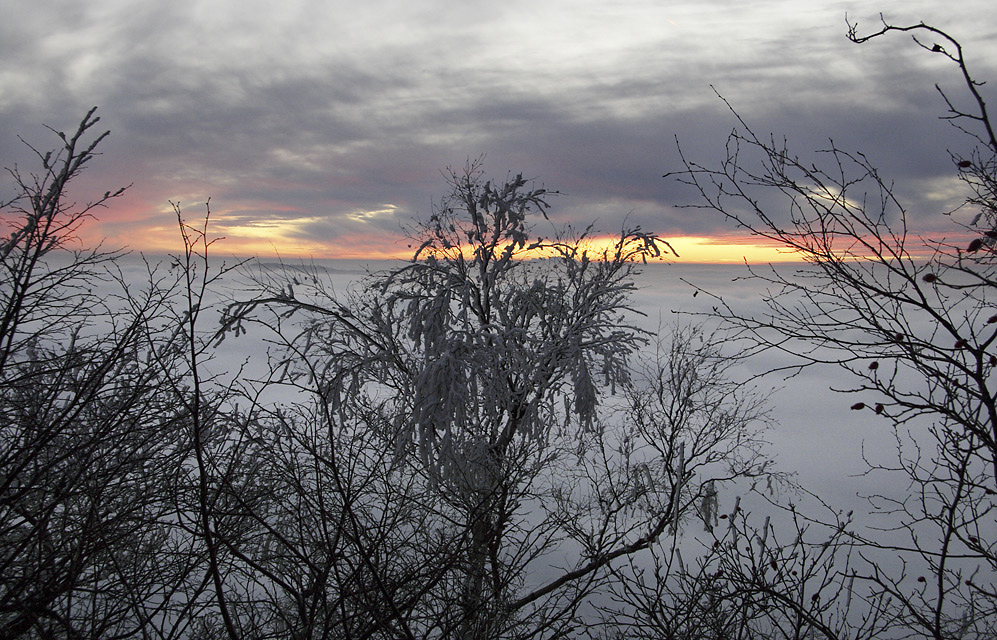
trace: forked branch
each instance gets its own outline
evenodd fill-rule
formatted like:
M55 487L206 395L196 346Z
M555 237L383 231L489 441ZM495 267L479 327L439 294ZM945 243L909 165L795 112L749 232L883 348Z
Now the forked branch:
M914 25L902 26L892 25L880 14L882 26L878 31L862 36L858 35L858 22L853 23L846 18L848 29L847 38L858 45L893 31L912 33L912 38L917 45L930 52L941 54L958 65L966 86L972 95L977 105L977 111L973 113L957 108L942 89L936 84L936 88L948 106L949 114L941 118L954 121L964 118L979 123L986 131L986 140L975 134L969 134L981 139L993 152L997 154L997 141L985 101L979 90L985 83L974 79L968 68L961 44L946 32L923 22ZM928 42L917 37L921 33L937 37L943 42ZM954 122L955 126L965 131L961 126Z

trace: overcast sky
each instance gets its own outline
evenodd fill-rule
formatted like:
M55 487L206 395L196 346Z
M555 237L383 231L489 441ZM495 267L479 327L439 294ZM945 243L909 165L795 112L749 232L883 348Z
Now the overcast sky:
M51 1L0 0L0 164L31 167L31 158L17 135L43 149L56 142L41 124L69 130L94 104L111 136L74 193L81 200L122 184L134 184L91 228L94 235L138 249L175 245L170 199L196 219L210 195L216 227L230 252L341 257L404 251L399 227L413 216L427 213L447 188L440 171L484 154L486 171L497 178L520 171L565 194L553 202L555 219L617 231L624 219L667 236L713 236L736 231L715 214L677 207L692 197L661 174L679 168L675 136L689 158L718 163L734 119L709 86L713 85L759 133L783 133L800 153L834 142L866 153L899 188L919 229L943 232L950 222L940 213L959 201L948 149L966 150L965 140L938 118L945 108L932 85L939 83L957 98L965 98L956 67L898 35L859 46L846 41L845 13L865 31L876 28L880 10L898 25L924 20L960 38L992 104L997 104L997 28L991 1L904 0L824 2L794 0L598 1L539 0L492 3L285 0Z

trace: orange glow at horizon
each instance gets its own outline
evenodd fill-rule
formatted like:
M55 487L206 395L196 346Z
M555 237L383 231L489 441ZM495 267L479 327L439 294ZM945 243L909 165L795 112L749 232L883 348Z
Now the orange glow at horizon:
M266 219L238 214L239 210L212 210L208 227L209 239L217 239L210 251L217 256L308 259L391 260L411 260L419 243L401 234L367 231L376 225L366 224L370 218L393 215L394 205L384 205L378 209L353 215L346 227L347 232L334 232L326 219L295 210L282 210L283 217ZM182 251L182 242L177 224L176 212L170 207L161 207L150 215L147 203L138 202L128 206L115 206L113 213L82 227L78 235L82 246L96 246L99 242L106 248L125 248L134 251L161 254L175 254ZM804 256L780 244L751 235L728 233L713 235L674 235L664 232L660 237L674 249L676 257L662 245L663 261L680 264L738 264L801 263ZM598 259L604 251L612 253L619 236L601 235L586 238L582 244L591 259ZM909 237L906 248L914 258L930 256L932 242L922 238L920 243ZM186 222L196 228L202 227L204 220L199 207L188 207L182 211ZM553 255L550 251L518 254L523 260ZM970 241L969 235L957 238L950 237L948 241L964 246ZM315 228L330 228L329 235L315 234ZM471 248L461 247L466 257L471 255ZM381 220L377 226L385 227L388 220Z
M409 260L413 257L415 248L409 239L393 235L350 234L330 239L306 239L295 233L297 224L262 224L258 226L227 226L222 219L213 217L208 236L218 239L211 250L218 255L328 259L386 260L395 259ZM742 264L746 261L753 264L802 261L800 255L774 243L764 244L751 236L684 236L664 237L678 255L674 256L662 246L663 260L683 264ZM125 245L132 250L155 253L176 253L182 249L178 230L174 224L153 225L142 230L140 239L133 235L127 238L115 236L113 224L93 231L104 232L105 246ZM611 248L619 238L604 236L585 239L584 245L591 259Z
M233 229L209 228L209 237L218 240L211 249L214 253L223 255L267 257L279 256L293 258L382 260L411 258L413 253L399 238L379 238L363 235L353 235L340 237L328 243L319 240L309 241L283 234L275 227L273 229L245 234L245 228ZM142 244L131 243L133 249L158 253L173 253L181 249L178 231L173 228L150 228Z
M230 254L265 256L278 254L294 258L387 260L392 259L410 260L416 249L406 239L397 237L354 236L338 238L331 242L303 242L300 238L283 240L276 235L267 239L229 236L216 248ZM756 264L802 261L799 254L787 250L780 245L759 243L751 237L728 237L681 236L666 239L679 256L675 257L662 246L662 259L669 262L705 264L742 264L746 261ZM610 251L618 239L607 236L587 239L584 244L590 258L595 258L605 250ZM539 252L535 255L523 255L522 257L542 257ZM465 255L470 256L472 250L464 248Z
M418 244L400 234L364 232L362 224L350 233L321 237L309 233L309 227L323 220L310 216L289 216L281 220L256 220L227 216L225 211L213 211L208 229L209 237L218 239L211 250L214 255L269 258L278 256L299 259L410 260ZM802 262L802 255L774 242L767 242L755 236L734 234L674 236L664 233L661 238L675 250L676 257L662 245L663 261L681 264L757 264ZM104 247L125 247L136 251L164 254L180 252L183 248L174 211L162 209L152 224L139 222L143 216L117 215L81 229L80 238L85 245L103 241ZM583 245L590 258L597 259L605 251L612 253L619 236L604 235L585 239ZM203 221L196 218L197 210L192 208L185 218L193 227L200 227ZM551 252L519 255L523 259L543 257ZM471 249L463 247L465 255L470 257Z
M742 264L746 261L752 264L760 264L784 262L802 262L801 254L774 243L760 243L757 238L749 236L720 236L716 237L698 236L681 236L666 239L678 255L675 261L681 263L714 264Z
M380 235L357 233L338 236L330 240L306 239L277 225L228 227L218 224L209 229L209 236L217 240L210 251L216 255L244 257L308 259L383 260L411 260L417 247L412 240L398 235ZM661 245L662 256L660 261L678 264L712 264L721 265L785 263L803 263L803 255L779 244L761 242L757 237L725 235L716 236L666 236L661 238L673 248L677 256ZM110 234L104 236L104 248L120 246L136 251L164 254L179 253L182 249L178 230L174 226L160 225L143 228L140 242L134 236L127 239ZM619 237L601 236L586 238L581 246L591 259L597 259L605 252L611 254ZM552 251L519 252L518 259L532 259L552 256ZM928 258L933 250L927 244L920 252L910 247L912 258ZM81 234L84 243L102 239L90 234ZM471 247L462 247L465 257L471 257ZM957 246L970 242L961 238L954 240ZM659 262L649 257L649 262Z

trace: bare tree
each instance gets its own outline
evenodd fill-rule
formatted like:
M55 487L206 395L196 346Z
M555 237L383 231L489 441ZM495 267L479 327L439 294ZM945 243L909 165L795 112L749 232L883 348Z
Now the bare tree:
M751 618L724 587L724 570L716 566L718 544L728 527L728 514L721 511L721 502L734 503L732 516L742 517L739 495L754 482L784 484L787 477L771 472L762 430L767 424L767 399L751 385L734 379L732 371L739 363L722 349L726 341L722 333L707 333L700 327L677 326L666 336L654 357L648 354L633 387L628 390L628 414L624 424L624 461L637 469L624 489L638 494L648 513L667 513L672 517L645 554L628 556L623 564L614 567L607 591L608 601L599 607L606 621L599 626L610 637L667 638L747 638L754 629L744 623Z
M951 154L957 173L969 189L967 205L980 209L972 223L955 231L969 233L966 242L930 241L910 233L903 204L866 156L832 146L820 154L824 162L797 157L782 143L756 136L742 119L728 140L728 156L716 169L689 161L677 178L697 188L705 208L717 210L756 236L779 243L798 253L807 265L791 274L774 268L751 268L751 275L768 285L767 312L750 316L717 297L717 314L736 330L736 338L749 352L776 351L788 356L784 374L812 366L835 366L852 375L852 409L872 412L895 427L897 456L871 459L870 477L896 478L906 491L869 496L869 515L862 519L792 513L791 522L808 524L809 531L766 548L719 544L732 592L806 620L813 633L827 638L879 637L885 634L940 638L991 638L997 623L995 499L997 492L997 405L992 375L996 364L994 321L995 266L997 145L981 87L969 72L960 43L941 30L924 24L900 27L883 22L882 29L863 37L852 24L847 35L859 44L893 32L910 32L919 46L958 65L974 107L961 109L942 91L950 112L944 117L979 143L969 157ZM803 557L818 558L834 551L836 565L822 570L810 598L801 597ZM771 525L739 521L741 540L772 540ZM760 205L775 193L783 195L782 205ZM773 637L799 637L793 634L771 627ZM845 607L849 614L833 618L833 607ZM787 583L786 566L798 571ZM864 614L854 607L863 601Z
M95 156L97 146L107 134L91 134L98 120L91 109L72 135L56 132L63 145L58 150L37 154L42 171L26 175L14 168L10 172L20 193L2 206L5 237L0 246L0 536L0 614L4 637L111 637L143 632L150 636L175 637L186 628L182 618L195 610L198 598L197 557L177 529L170 500L175 494L175 476L186 454L183 418L160 393L164 373L176 364L174 333L160 322L171 304L172 286L150 267L148 287L135 289L115 267L121 253L79 249L75 233L93 212L124 191L108 192L81 207L66 201L66 188ZM121 293L108 297L99 288L112 292L117 285Z

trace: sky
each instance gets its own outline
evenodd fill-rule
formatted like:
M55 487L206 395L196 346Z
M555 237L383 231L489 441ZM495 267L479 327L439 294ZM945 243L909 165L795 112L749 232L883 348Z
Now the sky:
M444 173L482 155L489 178L521 173L562 194L551 202L553 222L614 232L626 224L672 238L683 259L739 262L750 253L757 262L779 257L755 253L720 214L680 206L698 202L689 189L662 175L682 168L676 140L687 158L712 166L723 160L725 138L736 122L716 90L758 134L784 136L801 157L833 142L846 149L865 152L906 203L912 229L941 236L954 230L948 212L964 198L947 150L968 152L967 140L940 118L946 107L933 87L937 83L959 102L967 97L956 67L897 34L859 46L846 40L845 14L864 32L877 28L880 11L895 25L925 21L959 38L991 104L997 104L997 26L990 0L770 1L510 0L502 3L293 0L92 0L0 1L0 166L35 167L22 138L40 150L58 142L42 125L71 131L92 105L111 134L70 195L83 202L117 186L132 185L81 233L83 242L148 251L176 250L180 242L171 200L192 220L202 217L210 197L213 233L224 238L221 251L241 255L341 258L398 256L410 253L402 229L416 217L426 218L448 189ZM0 181L5 200L12 185Z

